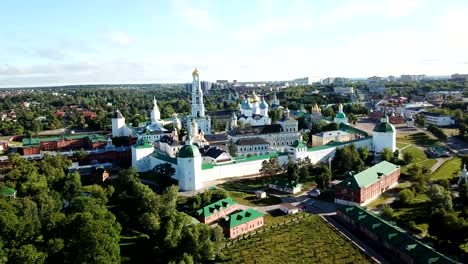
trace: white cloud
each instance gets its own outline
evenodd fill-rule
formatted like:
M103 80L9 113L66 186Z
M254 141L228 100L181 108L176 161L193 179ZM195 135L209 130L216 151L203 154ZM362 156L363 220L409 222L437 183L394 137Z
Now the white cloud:
M203 30L210 31L214 31L216 28L216 24L210 13L208 9L208 2L200 2L196 4L189 0L172 0L171 2L172 8L180 17L184 19L186 23L196 28Z
M110 43L121 47L126 47L132 45L134 42L134 40L132 36L131 36L127 33L119 31L115 31L117 32L112 32L107 35L107 37Z
M370 17L399 17L408 15L415 11L423 4L423 0L353 0L343 1L343 2L335 8L330 11L322 13L320 17L321 24L339 24L355 18Z

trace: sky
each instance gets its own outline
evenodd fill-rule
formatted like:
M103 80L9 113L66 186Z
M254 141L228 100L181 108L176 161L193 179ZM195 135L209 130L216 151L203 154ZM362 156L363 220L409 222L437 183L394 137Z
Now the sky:
M408 74L447 75L455 73L468 73L468 0L432 0L245 0L228 1L212 0L87 0L73 1L51 0L0 0L0 87L45 86L49 85L190 82L193 69L197 66L202 80L234 79L241 81L287 80L308 76L319 78L338 76L351 78Z

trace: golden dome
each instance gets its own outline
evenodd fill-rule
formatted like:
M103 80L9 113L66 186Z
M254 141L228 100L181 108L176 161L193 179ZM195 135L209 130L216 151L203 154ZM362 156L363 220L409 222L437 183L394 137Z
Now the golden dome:
M198 77L199 76L199 72L197 68L195 68L192 74L193 76L197 76Z
M260 99L259 98L256 94L255 91L253 91L251 96L250 99L251 103L259 102Z

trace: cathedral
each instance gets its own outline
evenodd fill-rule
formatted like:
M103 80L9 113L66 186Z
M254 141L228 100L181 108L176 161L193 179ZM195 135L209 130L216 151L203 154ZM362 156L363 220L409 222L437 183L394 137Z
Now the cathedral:
M280 164L307 158L314 164L327 161L334 155L336 148L351 144L357 147L364 147L379 154L384 148L396 149L396 131L385 116L376 126L372 136L363 131L349 125L341 104L334 120L340 127L331 143L315 147L308 147L301 141L301 133L298 128L298 121L291 117L289 108L281 108L278 99L274 96L270 104L279 109L283 109L283 116L273 124L268 116L269 107L264 98L257 96L254 91L248 99L244 99L239 108L240 112L239 119L234 112L228 124L231 129L226 133L230 144L235 146L237 157L231 157L228 153L217 147L209 145L204 136L211 134L211 119L205 112L203 101L203 94L200 87L199 72L195 69L192 75L193 80L192 84L191 113L187 118L186 127L188 132L183 141L178 143L178 137L163 128L163 123L160 119L160 115L156 100L153 98L153 109L151 113L151 123L141 128L135 128L125 125L125 119L119 111L115 113L112 122L114 136L138 135L138 142L132 146L132 165L140 172L152 170L156 165L168 163L175 169L174 179L178 181L180 189L186 191L193 191L202 189L205 182L228 178L258 175L264 161L268 160L272 157L277 157ZM136 132L141 130L156 134L162 134L158 140L147 138ZM320 109L316 104L312 110L313 119L317 122L321 114ZM176 114L171 122L175 127L180 127L181 123ZM338 133L346 135L346 139L335 141Z
M251 126L256 126L271 125L271 119L268 115L269 106L262 95L261 100L256 94L253 90L251 97L244 99L240 105L239 104L240 115L237 119L243 127L247 125Z

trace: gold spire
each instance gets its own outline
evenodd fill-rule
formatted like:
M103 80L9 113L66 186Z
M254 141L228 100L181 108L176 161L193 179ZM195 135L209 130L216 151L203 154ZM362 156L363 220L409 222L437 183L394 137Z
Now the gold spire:
M198 77L199 76L199 72L197 68L195 68L192 74L193 76L197 76Z
M253 91L251 96L250 99L251 103L254 103L259 102L259 98L256 94L255 91Z

